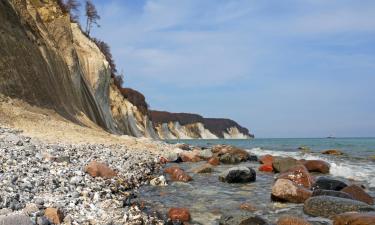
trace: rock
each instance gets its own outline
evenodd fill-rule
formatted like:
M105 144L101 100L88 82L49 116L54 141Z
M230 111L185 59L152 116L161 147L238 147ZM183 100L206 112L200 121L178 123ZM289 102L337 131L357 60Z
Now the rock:
M248 161L257 162L260 160L258 158L257 155L249 154L249 156Z
M326 177L319 177L316 181L314 185L313 184L313 189L319 189L330 190L339 191L346 187L348 185L341 181Z
M251 204L249 203L243 203L240 205L240 209L243 210L251 212L257 211L257 208Z
M160 176L155 178L151 180L150 179L150 184L153 186L166 186L168 185L166 180L164 176Z
M221 155L219 159L221 163L226 164L239 164L241 162L241 158L236 155L232 155L231 153L226 153L222 155Z
M214 170L213 169L212 165L211 165L207 163L208 164L205 164L201 166L197 167L193 169L192 170L193 173L210 173Z
M281 179L288 179L300 186L302 186L309 189L311 188L314 182L313 179L307 170L303 165L299 165L292 168L281 174L276 178Z
M322 152L322 154L333 155L344 155L344 153L339 150L333 149L329 149L331 150L326 150Z
M26 215L30 216L35 213L39 211L39 209L37 205L33 203L29 203L25 205L27 206L22 210Z
M180 156L183 162L198 162L204 160L198 156L199 153L190 151L184 151L180 153Z
M165 173L170 174L172 180L176 181L187 182L192 180L192 177L185 173L181 168L177 167L169 167L164 170Z
M161 164L165 164L168 163L168 159L164 158L165 157L160 157L159 163L160 162Z
M340 191L325 190L321 189L316 189L315 191L314 189L312 196L322 196L320 195L329 196L342 198L353 199L350 195L344 192Z
M298 203L302 203L310 197L311 197L312 193L311 191L304 188L298 186L291 181L287 179L277 179L275 183L272 188L271 199L275 201L289 202Z
M342 213L356 211L361 212L365 212L374 211L374 208L369 205L359 201L349 199L327 196L315 196L317 197L312 197L305 201L304 206L304 212L309 215L323 217L328 218Z
M3 225L33 225L33 224L29 217L25 215L19 214L12 214L8 215L4 215L0 216L0 224Z
M206 160L211 158L213 155L212 151L210 150L212 149L206 149L202 150L198 150L198 156L201 158Z
M85 167L85 171L93 177L112 178L116 176L117 174L117 173L106 165L105 164L94 161L92 161Z
M277 225L311 225L311 223L310 223L304 219L298 217L292 216L284 216L280 217L277 223Z
M289 157L275 157L272 164L275 172L279 172L281 173L286 171L298 165L300 165L300 162L297 160L293 158Z
M173 221L179 220L181 222L186 222L190 221L191 218L189 210L186 208L171 208L168 213L168 217Z
M216 166L220 165L220 161L217 157L213 157L209 159L208 162L210 165Z
M247 212L245 213L236 214L230 215L222 215L219 221L219 225L268 225L269 223L264 219L262 217L253 215L252 213Z
M46 208L44 216L50 221L55 224L59 224L63 222L64 217L63 214L60 210L61 209L53 208Z
M191 148L188 144L182 143L183 144L178 144L176 147L181 149L187 151L191 150Z
M271 155L268 154L263 156L258 160L263 164L268 165L272 165L274 157Z
M342 189L341 191L346 193L350 195L353 199L366 203L370 205L373 205L374 203L374 199L360 187L356 185L351 185Z
M232 164L232 162L236 163L240 162L244 162L248 160L250 155L249 154L247 151L233 146L221 145L217 145L212 148L212 152L219 157L221 162L225 163L226 162L228 162L228 164ZM226 155L224 154L229 154L225 157L223 157L223 159L225 162L221 161L221 156Z
M50 223L48 219L47 218L43 216L44 217L38 217L37 220L37 225L50 225Z
M263 164L265 165L261 165L259 168L259 171L268 172L273 172L273 166L268 164Z
M317 172L326 174L329 173L330 169L330 164L322 160L306 160L304 163L304 165L310 173L311 172Z
M230 168L231 169L225 171L219 176L219 180L223 182L232 183L241 183L254 182L256 179L256 172L251 168L246 167L242 166L238 166L240 167L236 167Z
M333 225L375 225L375 213L369 212L371 213L363 213L351 212L347 212L349 213L345 213L337 215L333 218Z

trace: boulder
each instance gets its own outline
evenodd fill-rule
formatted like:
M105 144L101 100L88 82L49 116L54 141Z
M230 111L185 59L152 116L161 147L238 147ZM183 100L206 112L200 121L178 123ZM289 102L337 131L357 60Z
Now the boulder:
M208 162L210 165L216 166L220 165L220 161L219 158L215 157L213 157L209 159Z
M172 180L176 181L187 182L192 180L192 177L188 175L185 171L178 167L169 167L164 170L165 173L169 174Z
M47 208L45 211L44 216L50 221L55 224L59 224L63 222L64 217L62 211L60 209L54 208Z
M194 168L192 170L193 173L211 173L213 170L213 166L207 163L208 164L205 164L201 166Z
M329 173L330 169L330 164L322 160L306 160L304 163L304 165L309 172L317 172L326 174Z
M272 164L275 172L279 172L281 173L286 171L298 165L301 165L301 163L297 160L293 158L289 157L274 157L273 162Z
M333 225L375 225L375 213L372 212L368 213L363 213L351 212L347 212L349 213L345 213L337 215L333 218Z
M362 202L354 200L343 198L334 197L328 196L315 196L317 197L312 197L306 200L304 204L304 212L309 215L314 216L329 218L336 215L343 213L356 211L357 212L365 212L374 211L375 209L371 206Z
M355 185L351 185L342 189L341 191L346 193L350 195L353 199L366 203L370 205L373 205L374 203L374 199L359 186Z
M258 170L260 171L267 172L273 172L273 168L272 165L266 164L262 165L261 165Z
M202 158L199 157L199 153L198 152L188 151L184 151L180 153L180 156L183 162L197 162L202 161Z
M272 165L274 157L272 155L266 154L268 155L265 155L261 157L260 156L259 162L260 160L260 163L267 165Z
M277 223L277 225L313 225L304 219L299 217L291 216L284 216L280 217Z
M238 166L240 167L234 167L229 169L225 171L219 176L219 180L223 182L232 183L243 183L254 182L256 179L256 171L251 168L246 167L242 166Z
M302 203L311 196L312 192L302 187L298 186L291 181L287 179L278 179L275 183L272 188L271 199L274 201L289 202L298 203Z
M280 179L288 179L290 180L299 186L302 186L309 189L311 188L314 182L313 178L309 173L306 168L302 165L298 165L298 166L293 167L288 170L285 172L280 174L277 178Z
M150 185L155 186L166 186L168 185L166 180L164 176L160 176L155 178L151 180L150 181Z
M243 213L239 213L231 215L222 215L219 221L219 225L268 225L269 223L263 218L259 216L253 215L253 214L249 212L245 212Z
M333 149L329 149L331 150L325 150L321 153L323 154L332 155L344 155L344 153L339 150Z
M186 222L190 221L191 217L189 210L186 208L171 208L168 213L168 217L173 221L175 221L177 220L181 222Z
M321 195L328 196L337 197L342 198L353 199L350 195L344 192L340 191L325 190L321 189L317 189L313 191L312 196L323 196Z
M176 147L183 150L187 151L191 150L191 148L188 144L182 143L181 144L177 144Z
M210 150L212 149L208 149L198 150L194 149L193 152L196 152L199 157L205 160L210 159L213 155L212 151Z
M334 179L326 177L319 177L316 181L314 185L313 184L313 189L319 189L330 190L339 191L348 186L347 185L347 184L339 180Z
M221 163L226 164L239 164L241 162L241 158L236 155L234 155L230 153L226 153L222 155L221 155L219 159Z
M92 176L93 177L112 178L116 176L117 174L116 172L103 163L100 163L94 160L95 161L91 161L85 168L85 172Z
M222 155L227 154L232 155L233 159L231 160L234 161L237 163L237 161L242 162L246 161L248 160L250 156L248 152L244 150L233 146L221 145L217 145L212 148L212 152L217 156L218 156L220 159ZM231 161L230 159L229 162Z
M0 218L0 224L3 225L33 225L32 221L31 220L28 216L20 214L12 214L8 215L1 215Z

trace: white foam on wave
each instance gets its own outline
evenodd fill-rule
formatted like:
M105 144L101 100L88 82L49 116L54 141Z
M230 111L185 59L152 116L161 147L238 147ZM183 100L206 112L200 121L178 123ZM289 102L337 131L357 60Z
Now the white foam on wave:
M331 167L330 170L330 174L334 176L341 177L348 179L352 179L358 181L367 182L370 187L375 187L375 176L374 178L375 171L375 164L370 162L369 164L362 162L358 162L346 160L338 159L334 159L328 156L311 154L311 153L294 152L280 151L266 150L259 148L248 149L249 152L254 154L258 156L263 155L269 154L275 156L292 157L297 159L316 160L323 160L329 163Z

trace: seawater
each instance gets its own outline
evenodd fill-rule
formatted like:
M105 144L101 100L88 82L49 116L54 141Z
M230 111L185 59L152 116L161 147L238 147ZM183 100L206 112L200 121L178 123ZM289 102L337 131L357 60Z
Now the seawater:
M240 165L253 167L257 172L257 182L245 184L231 184L220 182L218 178L219 174L234 165L222 165L215 167L213 172L209 174L196 174L189 172L194 168L206 162L184 163L177 164L192 176L193 181L187 183L175 182L169 182L168 186L164 187L142 186L139 191L139 197L150 211L156 211L165 216L171 207L188 207L192 215L192 224L217 224L220 217L224 214L232 214L243 213L239 206L243 203L249 203L256 207L256 211L252 213L263 217L274 224L281 215L294 215L308 219L313 224L331 224L326 219L310 217L303 213L303 204L279 203L271 201L270 196L272 186L276 174L257 171L260 164L256 162L241 163ZM349 183L354 183L366 186L369 193L375 198L375 163L370 157L375 154L375 138L346 138L344 139L262 139L240 140L169 140L168 143L186 143L198 146L207 147L218 144L226 144L241 147L253 154L260 155L269 154L277 156L289 156L299 159L321 159L331 163L331 174L326 176L331 176ZM322 155L321 151L327 149L341 149L347 156L336 156ZM297 149L302 146L309 147L312 151L307 153ZM313 174L319 177L320 174Z

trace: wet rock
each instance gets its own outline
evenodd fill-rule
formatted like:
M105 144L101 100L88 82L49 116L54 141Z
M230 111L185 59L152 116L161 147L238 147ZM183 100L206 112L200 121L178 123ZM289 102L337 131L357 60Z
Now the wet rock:
M178 144L176 147L186 151L192 150L191 149L190 145L183 143L182 144Z
M331 150L326 150L322 152L322 154L333 155L344 155L344 153L339 150L335 149L329 149Z
M279 172L281 173L286 171L296 166L301 164L299 161L293 158L289 157L274 157L273 162L272 164L275 172Z
M304 219L298 217L292 216L283 216L278 220L277 225L313 225Z
M370 205L373 205L374 203L374 199L360 187L356 185L351 185L342 189L341 191L346 193L350 195L353 199L366 203Z
M55 224L59 224L63 222L64 217L63 214L60 209L54 208L46 208L44 216L50 221Z
M186 208L171 208L168 213L168 217L173 221L177 221L176 220L183 222L187 222L190 221L191 218L189 210Z
M246 167L242 166L238 166L240 167L234 167L229 169L225 171L219 176L219 180L223 182L232 183L243 183L254 182L256 179L256 171L251 168Z
M164 158L165 157L160 157L160 160L159 160L161 164L165 164L168 163L168 159Z
M219 221L219 225L268 225L269 223L263 218L259 216L254 215L250 213L236 213L238 214L228 215L222 215Z
M268 155L265 155L261 157L260 156L259 162L260 160L260 163L267 165L272 165L274 157L272 155L266 154Z
M257 162L260 160L258 158L257 155L249 154L249 156L248 161Z
M198 156L199 153L190 151L184 151L180 153L180 156L183 162L198 162L204 160Z
M330 190L339 191L348 186L347 185L347 184L339 180L334 179L326 177L319 177L316 181L314 185L313 184L313 189L319 189Z
M217 156L219 157L221 162L229 164L232 164L240 162L244 162L248 160L250 156L248 152L244 150L233 146L221 145L217 145L212 148L212 152ZM223 155L227 155L224 157L223 158L223 162L222 159L221 159Z
M85 171L93 177L112 178L116 176L117 174L117 173L106 165L102 163L100 163L96 161L92 161L85 167Z
M37 220L37 225L50 225L50 223L48 219L47 218L43 216L44 217L38 217Z
M329 173L330 169L330 164L322 160L306 160L304 163L304 165L310 173L311 172L317 172L326 174Z
M253 205L250 203L243 203L240 205L240 209L243 210L251 212L257 211L257 208Z
M206 149L202 150L197 150L198 156L203 159L205 160L210 159L213 155L212 151L210 150L212 149ZM194 151L196 151L195 149Z
M157 177L151 180L150 183L153 186L166 186L168 185L166 180L164 176L160 176L158 177Z
M273 172L273 168L272 165L266 164L265 165L261 165L259 168L259 171L268 172Z
M369 205L359 201L349 199L327 196L315 196L317 197L312 197L305 201L304 206L304 212L309 215L323 217L328 218L335 215L343 213L356 211L357 212L365 212L374 211L374 208Z
M346 213L340 214L333 218L333 224L336 225L375 225L375 213L363 213L350 212Z
M33 224L29 217L25 215L19 214L12 214L8 215L4 215L0 216L0 224L3 225L33 225Z
M194 168L192 170L193 173L211 173L213 170L213 166L207 163L208 164L205 164L201 166Z
M278 179L275 183L272 188L271 199L275 201L289 202L298 203L302 203L306 201L307 199L311 197L312 193L311 191L304 188L298 186L291 181L287 179Z
M209 159L208 162L210 165L216 166L220 165L220 161L217 157L213 157Z
M185 171L178 167L169 167L164 170L164 172L170 175L172 179L172 180L176 181L187 182L192 180L192 177L188 175Z
M350 195L344 192L340 191L325 190L321 189L316 189L315 191L314 189L312 196L323 196L321 195L336 197L342 198L353 199Z
M241 162L241 158L240 157L236 155L232 155L231 153L226 153L220 156L220 162L224 164L239 164Z
M294 167L293 167L286 171L287 172L281 173L278 177L278 179L288 179L300 186L302 186L309 189L311 188L314 182L313 178L312 177L307 170L303 165L299 165Z

